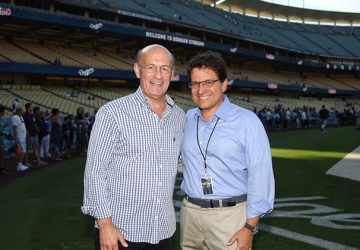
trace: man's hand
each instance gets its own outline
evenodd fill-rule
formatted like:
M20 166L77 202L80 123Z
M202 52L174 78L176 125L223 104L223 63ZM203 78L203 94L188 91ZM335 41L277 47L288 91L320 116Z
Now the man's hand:
M237 246L236 250L252 250L253 233L248 229L244 227L243 228L236 232L226 245L229 246L231 246L236 240L237 242ZM252 226L255 227L258 223L260 219L260 216L258 216L247 220L247 223Z
M112 223L111 218L107 218L107 219L98 220L99 233L100 249L103 250L118 250L118 242L120 242L123 247L128 247L128 245L124 239L121 233Z
M237 246L236 250L250 250L252 249L252 245L253 235L251 231L244 227L235 233L232 238L228 241L226 245L229 246L231 246L236 240L237 242Z
M6 122L4 126L2 127L4 128L10 125L9 122Z

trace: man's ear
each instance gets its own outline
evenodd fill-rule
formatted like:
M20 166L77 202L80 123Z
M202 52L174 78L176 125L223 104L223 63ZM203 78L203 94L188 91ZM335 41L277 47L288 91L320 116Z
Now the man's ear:
M222 84L222 92L224 93L227 89L228 83L228 79L226 78Z
M134 65L134 71L136 75L137 78L140 78L139 66L136 62Z

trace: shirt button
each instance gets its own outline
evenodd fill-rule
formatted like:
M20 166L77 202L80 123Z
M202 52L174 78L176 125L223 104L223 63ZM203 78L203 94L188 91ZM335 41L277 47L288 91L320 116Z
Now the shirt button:
M159 186L163 185L162 184L162 182L159 182Z
M164 150L162 149L164 148L160 148L160 151Z
M158 216L155 216L155 220L159 219L158 218Z
M157 202L160 203L160 199L158 199Z
M162 166L162 165L160 165L159 167L161 170Z
M201 144L202 144L202 141L198 142Z

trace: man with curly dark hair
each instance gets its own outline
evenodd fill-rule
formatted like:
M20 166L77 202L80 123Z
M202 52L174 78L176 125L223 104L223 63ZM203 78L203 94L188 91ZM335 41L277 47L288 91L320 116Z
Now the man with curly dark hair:
M215 249L248 250L252 248L253 235L257 232L257 225L261 216L272 211L274 202L274 186L275 186L269 142L262 123L254 113L231 103L225 93L228 83L226 65L220 54L208 51L199 54L190 60L188 67L188 71L191 81L189 85L193 99L198 107L188 111L186 115L187 121L181 153L184 178L181 188L186 194L181 207L180 238L180 245L182 250L193 249Z

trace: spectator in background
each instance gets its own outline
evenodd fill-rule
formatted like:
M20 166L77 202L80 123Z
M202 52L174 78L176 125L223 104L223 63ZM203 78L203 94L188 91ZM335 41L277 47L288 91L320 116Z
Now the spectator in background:
M89 123L89 119L91 118L88 112L86 112L84 116L84 120L85 120L88 125Z
M88 138L90 141L90 137L92 129L94 122L95 121L91 118L90 117L89 122L87 129L88 134Z
M286 110L284 109L282 109L281 114L282 123L282 127L284 130L287 129L287 117Z
M326 109L324 104L323 106L322 104L322 108L319 112L319 117L321 120L321 132L324 133L325 133L325 128L327 124L327 120L329 115L329 110Z
M304 128L307 124L307 127L309 127L308 120L308 116L306 110L307 109L303 109L301 113L301 128Z
M39 142L38 138L38 134L39 128L37 127L37 123L35 118L33 115L33 107L31 103L26 103L25 107L26 111L23 116L23 118L25 125L27 133L27 136L26 141L27 145L25 157L25 165L29 167L31 167L31 165L28 161L28 159L29 149L33 148L33 153L38 166L44 166L49 164L45 162L40 160L39 153L38 142Z
M4 116L5 112L5 108L4 106L0 106L0 175L8 174L9 173L8 171L4 169L4 165L5 149L5 136L9 135L8 134L8 133L4 131L5 128L9 126L9 124L8 122L4 124L1 118Z
M18 107L19 103L18 104L18 100L17 97L13 103L13 107L12 105L13 109L13 113L15 116L16 112L16 108Z
M275 123L275 128L276 130L280 130L281 126L281 117L278 110L277 110L275 114L273 115L273 119Z
M69 158L71 158L71 147L73 143L74 139L74 135L75 129L73 122L74 121L74 117L73 115L69 115L68 118L69 118L68 120L69 136L69 142L68 142L70 146L68 154Z
M270 110L271 109L267 109L266 117L267 123L267 127L268 129L272 129L272 114Z
M80 106L77 110L77 114L74 120L75 124L77 125L76 132L76 137L77 135L76 141L76 145L77 153L80 155L84 155L86 154L85 150L86 144L86 127L87 123L84 119L84 109L81 107Z
M44 129L41 117L40 118L40 114L41 112L40 107L36 106L33 111L33 116L35 119L36 124L37 128L38 144L38 149L40 153L40 151L41 143L43 135L43 131Z
M292 114L290 110L290 108L288 108L286 112L287 125L287 129L290 129L292 126L291 120L292 116Z
M70 135L69 124L69 117L65 117L62 126L62 131L65 148L65 151L67 151L63 154L68 158L70 158L70 154L71 148L70 138L69 133Z
M45 120L45 114L42 110L40 113L40 116L42 120L43 132L42 137L39 154L40 159L44 159L44 155L45 156L49 158L53 158L52 157L49 151L50 139L50 133L51 133L49 121Z
M24 171L28 169L28 166L24 166L22 163L24 156L26 152L26 139L27 133L23 117L22 117L24 112L23 108L21 106L17 106L16 111L16 113L12 118L13 131L15 143L21 147L17 165L17 171Z
M51 128L50 145L50 151L55 150L56 154L55 155L55 160L61 160L62 156L61 152L63 147L62 125L59 116L60 113L59 110L54 108L53 110L52 108Z
M99 110L95 109L94 112L93 116L91 117L94 121L95 122L96 115L98 111Z

